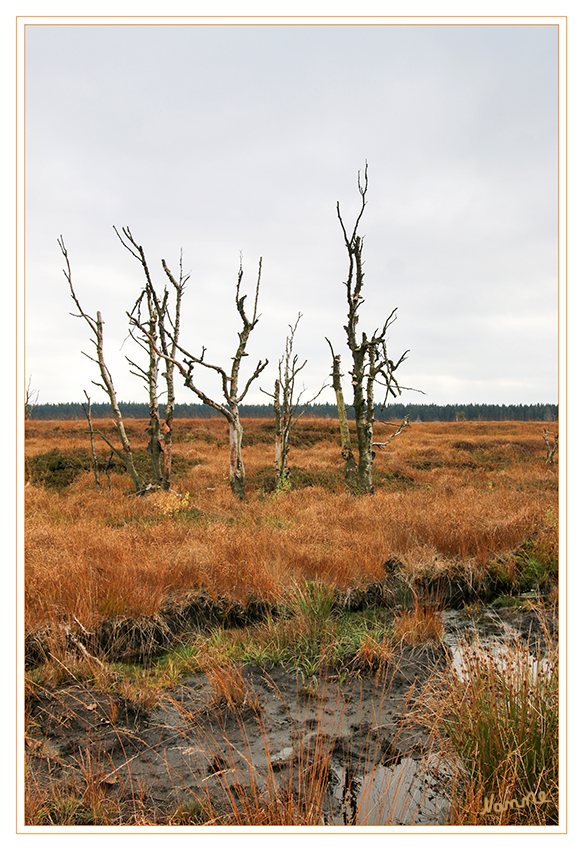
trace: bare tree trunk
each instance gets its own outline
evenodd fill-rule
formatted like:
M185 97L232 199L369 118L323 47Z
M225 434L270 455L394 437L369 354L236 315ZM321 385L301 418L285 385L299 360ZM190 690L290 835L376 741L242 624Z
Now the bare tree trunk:
M243 428L240 421L238 409L229 423L230 464L229 473L230 486L233 493L238 498L243 501L246 499L245 480L245 472L242 455Z
M372 419L365 397L363 389L364 373L364 357L367 352L365 346L353 349L353 369L352 373L353 393L353 403L357 436L358 452L358 492L373 493L372 471L373 459L372 444L374 413L374 406L372 412Z
M151 469L151 482L154 487L160 487L162 479L161 464L161 430L159 410L158 387L158 375L159 359L153 348L149 345L149 367L147 373L147 378L149 401L149 425L148 430L149 438L148 451L150 455ZM147 297L150 329L152 334L156 334L156 321L151 292L147 291Z
M345 463L345 480L346 486L350 493L354 493L358 491L359 484L358 475L358 468L352 450L350 432L342 388L340 366L340 356L335 354L329 340L327 340L331 350L333 367L332 372L332 384L336 397L341 438L341 453Z
M547 452L546 457L546 463L551 466L554 462L554 457L556 452L558 448L558 433L554 437L554 444L551 448L548 438L548 429L544 427L543 432L543 437L545 444Z
M97 363L103 383L92 382L105 391L109 398L114 418L114 422L122 447L121 451L110 443L102 432L97 432L112 450L123 462L131 478L137 493L142 494L145 490L143 482L135 467L131 447L125 429L122 416L118 404L112 378L105 362L103 350L103 321L99 310L94 319L84 312L75 293L72 282L72 274L67 252L62 237L59 237L58 242L66 263L66 269L63 270L69 285L71 296L80 313L75 316L84 318L91 330L94 336L93 342L96 349L97 359L87 356L90 360Z
M103 352L103 323L100 312L98 311L96 324L96 343L97 357L103 384L93 383L105 390L109 397L114 419L114 423L122 445L121 452L111 444L102 432L98 432L102 438L123 462L131 478L137 493L143 493L145 488L141 477L137 471L134 463L132 449L125 428L122 415L118 405L117 398L111 375L105 363Z
M275 380L274 396L275 438L275 463L277 482L279 482L281 477L282 461L282 425L281 402L281 388L279 378Z
M84 391L87 401L87 408L83 403L82 406L87 419L89 428L92 459L95 483L97 488L100 488L100 483L98 473L98 463L95 448L94 439L94 435L91 412L91 401L86 391Z

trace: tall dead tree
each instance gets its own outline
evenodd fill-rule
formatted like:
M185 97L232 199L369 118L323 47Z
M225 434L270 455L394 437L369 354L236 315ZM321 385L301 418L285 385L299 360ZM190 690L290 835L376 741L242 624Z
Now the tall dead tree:
M174 362L180 329L180 317L183 293L190 275L184 275L181 254L178 280L174 277L163 258L162 267L171 284L174 295L172 310L170 292L166 286L160 296L153 283L143 247L136 242L128 226L123 228L121 234L113 227L123 246L140 262L145 276L145 285L130 314L131 332L134 339L148 355L148 365L146 369L127 358L134 370L133 374L143 379L147 387L149 400L149 442L148 449L151 457L152 485L170 489L172 448L172 432L175 404L174 377ZM166 402L163 418L160 413L159 368L161 359L165 359L163 375L166 385ZM138 329L139 337L134 336L133 329ZM142 315L143 309L146 313L146 319Z
M290 438L293 427L298 420L305 412L308 406L315 401L324 389L325 385L310 399L302 404L302 399L305 389L296 394L296 380L299 373L306 365L307 359L300 366L297 354L293 353L294 338L301 317L299 313L295 324L289 326L290 332L286 338L285 351L278 363L278 377L275 382L274 394L264 393L273 399L275 420L275 451L276 485L277 489L283 489L287 484L289 475L288 462L290 447Z
M96 351L96 359L83 352L90 360L98 365L101 377L102 383L91 381L108 395L113 414L113 420L122 446L121 450L114 446L102 432L97 432L112 450L123 462L127 471L131 478L137 493L143 493L145 489L142 479L135 467L131 446L125 430L122 415L119 408L111 374L105 362L103 348L103 321L99 310L95 319L88 315L81 306L73 287L71 266L62 235L57 240L66 263L66 267L63 272L69 284L71 296L79 312L71 315L84 319L91 330Z
M376 329L370 337L363 331L359 338L357 331L359 312L364 300L362 293L364 278L362 253L364 240L359 234L358 230L366 204L366 196L368 188L368 166L366 162L363 181L358 171L358 190L362 201L352 232L347 231L340 210L340 202L337 203L337 214L341 227L348 256L348 274L345 283L348 307L347 323L344 327L352 361L352 367L350 371L358 448L357 483L355 488L352 451L346 448L345 461L346 483L351 492L373 493L372 475L373 461L373 430L375 403L374 398L375 385L382 386L384 393L383 406L390 395L395 397L402 392L394 374L409 352L404 352L396 363L390 359L387 352L386 341L388 328L396 319L396 307L391 313L380 328ZM332 350L334 369L337 369L338 385L340 380L339 361Z
M245 307L246 295L241 295L241 284L243 276L242 259L240 263L236 288L236 307L242 322L242 329L238 334L239 342L229 371L210 363L205 360L206 347L202 347L201 356L195 356L177 342L177 329L165 329L164 335L168 343L166 349L150 337L154 350L169 364L174 364L184 379L184 384L205 404L211 407L225 417L229 425L230 457L229 479L232 493L242 500L246 500L245 483L245 472L242 456L243 427L240 420L240 405L252 384L267 365L267 360L259 362L252 374L241 389L240 384L240 372L242 359L247 355L246 349L250 334L257 324L259 318L257 311L262 265L260 257L252 316L248 317ZM194 366L201 366L217 373L220 377L224 402L217 402L201 389L193 375ZM149 332L145 324L139 324L136 317L129 316L132 323L149 337ZM176 351L182 355L182 362L177 358Z

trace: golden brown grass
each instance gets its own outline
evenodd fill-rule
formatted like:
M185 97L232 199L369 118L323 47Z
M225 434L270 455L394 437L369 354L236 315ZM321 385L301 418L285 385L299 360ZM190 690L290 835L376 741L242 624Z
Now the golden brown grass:
M82 473L69 487L57 492L30 482L26 492L26 628L77 618L87 630L114 616L153 616L174 598L196 588L244 602L251 598L276 599L299 582L320 581L340 588L381 578L383 563L390 557L398 558L411 573L447 571L455 562L479 572L494 555L510 552L534 534L544 532L542 545L555 545L556 467L546 466L541 423L416 423L392 442L390 451L379 451L375 460L378 482L374 496L355 498L344 493L338 439L329 433L332 423L325 420L306 420L289 460L317 482L325 474L319 485L274 495L259 486L272 462L273 448L268 423L250 420L246 424L248 444L244 456L249 483L247 504L232 497L227 481L228 451L226 428L221 420L180 420L175 423L175 457L194 463L173 482L174 493L134 497L127 477L111 474L111 492L104 474L100 491L95 489L92 472ZM54 448L65 450L89 445L84 422L33 422L28 422L27 455L31 457ZM144 442L145 421L129 422L133 442ZM389 425L378 425L378 438L390 433ZM108 423L94 423L108 430Z
M254 700L246 683L239 667L235 665L227 666L214 666L207 669L207 676L213 692L212 705L218 708L240 709L254 705Z
M435 607L418 604L411 609L402 612L393 620L394 639L403 644L418 645L430 642L439 642L443 636L443 625L439 610Z
M265 486L273 480L273 448L268 422L247 421L244 457L248 478L248 503L234 500L228 485L228 440L225 424L217 420L175 422L176 473L172 492L136 497L126 476L101 474L102 489L96 491L91 470L83 472L67 487L55 491L31 480L26 489L26 630L49 630L52 657L29 676L29 691L82 680L148 711L162 689L176 685L185 672L205 669L212 688L212 709L261 715L237 663L291 663L301 674L298 683L308 700L321 672L343 653L337 674L374 674L380 688L399 648L441 638L441 622L435 609L413 593L414 606L375 629L352 625L354 634L344 634L343 620L330 617L335 591L382 579L387 560L398 560L406 579L447 576L460 570L473 580L494 569L512 579L530 558L535 565L557 562L557 468L547 466L541 423L415 423L375 458L376 493L357 498L344 493L341 458L333 421L304 419L289 460L296 471L296 488L276 495ZM556 658L551 656L553 675L534 684L518 647L519 674L501 678L489 661L476 663L468 684L446 676L424 701L425 720L438 732L448 731L447 758L454 752L464 763L451 821L457 823L545 823L556 817L554 803L502 809L503 802L540 789L556 802L557 713ZM238 603L264 599L284 606L288 616L230 634L221 631L193 637L189 646L174 648L165 660L131 674L76 648L74 637L127 617L159 624L162 611L177 607L196 592ZM230 796L230 814L221 813L223 824L321 824L323 795L329 791L329 730L324 722L310 750L301 747L292 785L277 791L248 785L244 794ZM156 823L146 801L133 791L123 811L111 806L101 765L81 757L76 784L67 779L42 788L33 775L27 785L28 820L32 823ZM27 422L27 456L89 447L85 422ZM194 810L178 810L169 821L174 825L218 822L207 799ZM145 421L129 421L130 438L137 447L145 445ZM500 803L500 810L480 815L486 798ZM379 441L395 430L388 425L377 426ZM110 424L94 423L111 433Z

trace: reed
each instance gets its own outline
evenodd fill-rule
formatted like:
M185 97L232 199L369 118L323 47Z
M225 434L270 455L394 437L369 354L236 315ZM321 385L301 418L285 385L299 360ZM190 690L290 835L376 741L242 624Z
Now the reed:
M444 735L445 755L458 765L458 785L452 813L452 822L461 824L506 825L552 825L558 823L559 701L558 692L558 647L548 634L536 649L518 640L497 652L470 643L464 648L462 669L451 669L432 687L430 696L426 695L421 713L427 723Z

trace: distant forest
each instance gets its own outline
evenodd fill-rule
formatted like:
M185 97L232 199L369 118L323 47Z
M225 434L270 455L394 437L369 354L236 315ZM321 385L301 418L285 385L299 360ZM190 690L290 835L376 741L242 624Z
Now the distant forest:
M377 407L375 415L376 421L400 421L408 414L411 422L452 421L463 418L467 421L554 421L558 419L558 404L504 405L482 404L454 405L418 404L393 403L383 408ZM36 404L28 418L36 420L75 420L85 418L81 403ZM176 404L174 418L213 418L221 415L204 404ZM148 419L149 415L148 404L120 402L119 406L124 418ZM273 418L273 406L267 404L241 405L241 417ZM327 418L337 418L337 410L335 404L315 404L308 407L305 416ZM112 417L111 409L108 403L91 403L92 416L97 419ZM347 408L348 418L354 418L353 409Z

